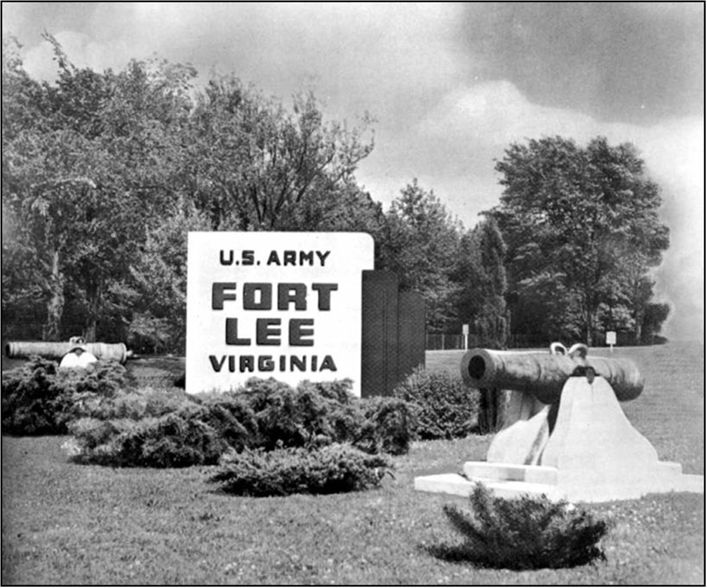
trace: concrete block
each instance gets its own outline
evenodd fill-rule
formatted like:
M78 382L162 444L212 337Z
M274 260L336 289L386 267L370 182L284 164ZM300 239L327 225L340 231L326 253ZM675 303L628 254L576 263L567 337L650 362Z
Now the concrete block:
M679 484L675 491L681 492L705 493L705 478L701 475L691 475L687 474L680 477Z
M479 480L497 497L512 499L528 496L537 497L544 495L554 501L558 501L566 498L566 494L558 487L554 485L532 483L516 481L499 481ZM459 474L438 474L434 475L416 477L414 481L414 489L422 491L454 495L466 497L471 494L477 481L472 481Z
M460 496L469 496L475 484L463 476L453 473L448 474L439 474L424 476L419 476L414 478L414 490L436 493L441 493Z
M490 482L485 485L493 492L494 496L511 499L519 498L523 496L538 497L544 495L551 500L557 502L561 500L567 500L567 495L561 487L555 485L514 481L507 481L503 482Z
M522 482L557 485L557 469L553 467L543 466L532 466L504 463L476 462L466 462L463 467L463 473L469 479L482 479L496 481L524 481Z

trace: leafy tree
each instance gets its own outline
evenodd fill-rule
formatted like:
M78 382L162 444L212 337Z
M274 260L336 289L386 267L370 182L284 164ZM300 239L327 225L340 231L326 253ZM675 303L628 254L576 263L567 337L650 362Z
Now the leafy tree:
M461 228L459 221L453 218L435 194L420 187L415 178L412 183L407 185L393 202L386 216L386 225L381 244L380 261L382 268L394 271L399 277L401 290L418 290L425 300L427 325L430 329L444 332L448 325L456 319L454 304L458 286L450 279L458 260Z
M600 308L622 302L638 322L651 295L649 270L661 262L661 254L668 246L668 228L660 222L658 211L661 201L658 186L645 174L644 163L633 146L627 143L611 147L603 137L595 138L583 149L573 141L559 137L547 137L524 144L513 144L506 150L504 158L496 164L504 190L500 204L490 212L496 218L508 248L507 259L512 305L512 324L515 332L543 329L548 338L581 338L590 345L598 326ZM631 288L643 289L639 295L631 295Z
M118 75L106 74L111 86L111 98L102 103L99 113L102 133L99 139L104 158L99 169L100 204L89 234L83 238L84 254L80 263L74 264L74 281L85 298L86 332L89 339L95 338L97 322L111 315L119 317L129 316L131 311L123 299L122 281L128 280L131 263L139 254L139 247L145 238L145 226L165 216L184 190L179 182L180 164L180 136L190 111L189 88L196 71L186 66L174 66L162 61L142 62L133 61Z
M44 132L37 129L27 129L19 132L11 144L4 145L5 159L3 170L3 201L16 224L16 236L20 242L11 247L17 252L23 249L28 255L16 259L20 263L29 257L34 257L34 271L25 275L37 284L46 302L46 318L43 335L47 339L59 339L60 325L64 304L64 293L67 268L78 261L79 253L74 245L80 221L90 222L90 204L96 184L86 173L90 168L94 152L84 138L71 131L64 130Z
M302 213L302 207L311 206L323 194L348 190L357 164L371 152L374 142L362 140L370 121L366 117L362 128L347 129L346 125L334 122L325 122L321 106L311 92L295 96L291 113L280 104L231 76L212 80L199 97L190 124L189 170L192 178L198 207L210 216L213 230L275 230L292 226L292 220Z
M3 81L7 80L9 91L3 94L3 109L12 115L3 127L3 206L15 223L15 244L2 246L36 258L36 271L24 277L40 290L47 309L43 337L50 339L61 338L66 293L70 290L84 317L82 329L87 338L94 341L99 318L130 313L121 302L119 287L143 237L144 220L158 216L178 187L169 184L177 157L171 157L177 130L189 111L187 89L192 70L159 63L133 62L120 74L75 68L53 37L45 35L54 45L59 77L54 84L32 82L18 59L3 59ZM19 275L15 267L2 275ZM22 255L12 257L20 262Z
M374 201L370 195L360 189L352 179L338 186L331 185L324 187L317 193L311 193L301 201L299 205L279 221L280 230L357 231L367 232L379 240L384 231L385 219L381 204Z
M50 34L44 37L53 45L58 77L54 83L36 82L25 72L16 47L8 40L3 44L2 175L3 236L2 308L4 332L59 339L80 331L88 340L129 338L151 349L177 349L183 339L184 260L188 230L363 230L384 239L385 214L357 184L354 175L357 164L370 153L374 143L368 135L370 119L365 116L360 128L325 120L322 107L311 92L297 95L290 110L232 77L214 78L200 94L193 87L194 67L159 60L131 61L123 70L98 72L75 66ZM41 328L19 328L19 318L42 323Z
M184 351L186 335L186 283L187 235L189 231L209 230L209 221L189 202L183 202L174 206L172 211L164 218L151 220L145 228L145 240L139 255L130 269L132 279L124 294L134 310L128 329L128 341L132 348L142 351L159 352L178 349Z

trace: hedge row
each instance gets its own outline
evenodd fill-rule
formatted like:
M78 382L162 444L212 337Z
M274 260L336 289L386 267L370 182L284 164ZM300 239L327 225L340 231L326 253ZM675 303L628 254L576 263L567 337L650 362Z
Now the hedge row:
M215 464L225 451L263 450L268 451L281 448L331 445L335 443L347 443L369 454L384 452L398 454L407 452L414 427L414 408L397 398L356 399L348 391L345 396L340 393L349 384L304 382L295 388L274 380L252 379L243 389L230 393L184 398L171 411L166 397L154 391L125 393L84 408L85 417L75 421L68 427L74 438L70 446L75 461L120 466L166 467Z
M67 434L69 423L83 417L104 420L126 419L137 420L175 413L184 418L179 411L189 406L216 403L236 413L236 419L250 418L238 399L241 393L249 395L249 408L260 414L259 426L265 425L266 438L254 444L269 449L280 439L287 445L301 445L309 433L301 422L313 419L313 427L318 433L337 439L349 437L368 451L405 452L410 439L447 439L467 436L476 429L478 417L478 392L465 387L459 377L419 369L397 387L391 399L370 398L355 406L351 397L349 384L345 381L322 384L309 383L298 391L296 401L288 386L274 380L250 382L235 395L213 394L195 398L173 387L169 390L152 388L130 389L125 368L114 362L99 362L93 370L58 370L56 363L36 357L20 368L2 374L2 425L4 434L24 435ZM245 426L251 435L256 433L255 428Z
M54 362L35 358L19 369L3 374L3 432L13 434L72 434L65 447L76 462L126 467L178 467L221 464L214 481L220 481L226 491L244 493L332 492L376 486L391 466L384 454L406 453L413 438L451 437L468 434L476 420L473 395L451 377L417 371L390 397L359 399L352 396L350 381L320 383L302 382L296 388L275 380L251 379L238 391L191 396L177 389L129 388L124 368L116 363L100 363L88 371L58 370Z

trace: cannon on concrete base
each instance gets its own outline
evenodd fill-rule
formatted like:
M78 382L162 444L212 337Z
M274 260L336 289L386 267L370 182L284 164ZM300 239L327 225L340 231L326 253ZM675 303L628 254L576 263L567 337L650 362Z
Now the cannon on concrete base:
M687 491L704 493L704 476L683 475L680 464L659 461L656 451L648 440L632 427L622 410L618 401L635 399L643 390L643 380L635 364L625 359L593 358L587 355L587 346L575 346L573 351L565 355L513 352L478 349L467 352L461 363L462 376L467 385L477 388L510 389L510 400L503 429L492 440L485 462L465 462L462 474L442 474L415 478L415 489L468 496L476 482L483 482L500 497L514 497L525 494L543 494L555 500L598 501L637 498L651 492Z

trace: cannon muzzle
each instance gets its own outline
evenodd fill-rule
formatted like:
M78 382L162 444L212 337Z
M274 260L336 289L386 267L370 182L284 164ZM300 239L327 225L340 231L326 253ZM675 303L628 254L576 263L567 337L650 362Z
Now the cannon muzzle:
M461 374L465 383L473 388L494 388L507 389L531 393L542 402L551 404L559 400L564 385L568 378L579 373L589 367L593 369L595 374L608 381L620 401L631 400L639 396L643 388L643 379L636 365L631 360L588 356L580 360L564 355L553 355L546 353L503 351L484 349L472 349L463 356L461 363Z

